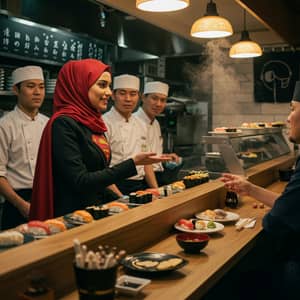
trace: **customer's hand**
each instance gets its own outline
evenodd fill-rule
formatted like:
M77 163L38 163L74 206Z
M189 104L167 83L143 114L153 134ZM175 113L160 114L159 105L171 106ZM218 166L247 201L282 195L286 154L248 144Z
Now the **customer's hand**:
M170 156L172 161L175 162L177 163L175 164L179 164L180 160L180 157L175 153L169 153L168 155Z
M252 182L251 184L245 177L228 173L224 173L220 179L223 183L224 182L226 188L231 191L235 192L240 195L248 195L250 194L250 190L252 186Z
M169 161L173 159L172 158L170 155L166 154L156 155L156 153L152 152L143 152L136 154L133 158L135 165L147 165L152 164Z

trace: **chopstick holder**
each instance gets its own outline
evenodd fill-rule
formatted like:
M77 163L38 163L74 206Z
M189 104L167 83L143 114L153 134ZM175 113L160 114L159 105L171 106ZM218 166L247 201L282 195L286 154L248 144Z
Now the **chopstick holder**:
M254 217L250 218L243 218L241 219L235 224L236 228L237 231L241 231L244 228L253 228L255 226L256 222L256 218Z

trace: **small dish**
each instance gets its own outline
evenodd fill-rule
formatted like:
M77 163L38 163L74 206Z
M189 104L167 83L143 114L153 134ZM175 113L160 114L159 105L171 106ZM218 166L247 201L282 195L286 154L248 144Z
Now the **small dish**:
M187 253L199 253L202 249L206 247L208 243L210 238L208 234L200 233L180 233L176 235L176 240L179 246Z
M151 280L133 276L123 275L117 279L117 282L115 286L117 291L125 294L134 295L138 294L145 286L151 283Z

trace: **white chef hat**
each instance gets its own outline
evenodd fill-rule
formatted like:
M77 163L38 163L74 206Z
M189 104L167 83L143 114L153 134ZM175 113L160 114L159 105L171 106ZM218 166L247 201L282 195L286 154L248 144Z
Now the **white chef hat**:
M15 69L12 73L13 85L15 85L21 82L26 80L37 79L44 80L43 71L41 67L37 66L24 66L26 67L22 67Z
M148 82L145 84L144 93L144 94L155 93L159 93L168 96L169 87L168 84L158 81L154 81L152 82Z
M140 85L140 79L137 77L132 75L126 74L125 74L118 76L114 77L113 82L113 90L120 89L133 89L139 91Z

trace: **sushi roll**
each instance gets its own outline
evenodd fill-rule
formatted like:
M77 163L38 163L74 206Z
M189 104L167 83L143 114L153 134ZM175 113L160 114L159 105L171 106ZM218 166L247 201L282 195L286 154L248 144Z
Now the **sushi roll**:
M48 219L50 220L46 220L45 222L49 227L51 234L55 234L61 232L66 231L66 226L62 221L55 219Z
M15 230L9 230L0 233L0 246L3 247L7 247L21 245L24 243L24 238L23 234Z
M49 226L44 222L36 220L34 220L29 222L28 223L28 233L34 236L35 237L45 237L51 234L51 232Z
M90 206L85 208L86 211L91 214L94 219L97 220L102 218L108 216L108 209L107 205L103 205L101 206Z
M129 203L136 203L136 197L137 197L136 193L132 192L129 194Z
M201 220L197 220L195 223L195 229L200 230L205 230L206 228L206 224L205 222Z

